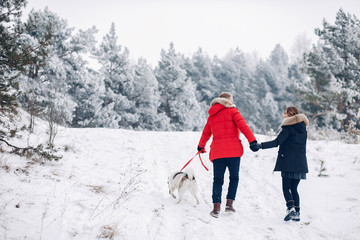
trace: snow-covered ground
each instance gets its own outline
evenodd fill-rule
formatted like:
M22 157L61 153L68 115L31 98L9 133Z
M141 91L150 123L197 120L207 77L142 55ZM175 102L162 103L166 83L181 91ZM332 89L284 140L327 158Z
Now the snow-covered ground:
M205 165L211 170L206 172L197 157L188 165L194 170L198 183L200 204L196 205L195 199L189 194L185 195L183 202L179 204L168 194L167 177L173 172L181 169L190 158L194 156L201 132L139 132L109 129L77 129L59 128L55 141L58 153L64 157L57 162L35 163L4 152L0 153L0 239L132 239L157 239L161 240L178 239L247 239L251 240L276 239L360 239L360 145L348 144L337 141L309 141L307 154L310 172L307 180L301 182L299 186L301 201L301 222L284 222L285 205L281 189L281 178L279 173L272 173L277 149L261 150L255 153L250 151L246 139L242 136L245 152L241 160L240 179L236 200L234 206L237 211L234 215L222 212L218 220L208 215L211 210L212 165L209 161L207 153L202 155ZM46 135L37 133L18 141L17 145L25 141L33 145L46 140ZM274 138L269 136L256 135L258 141L266 141ZM326 170L320 172L328 177L318 177L322 160ZM226 191L228 182L227 174L224 188ZM223 200L227 192L223 191Z

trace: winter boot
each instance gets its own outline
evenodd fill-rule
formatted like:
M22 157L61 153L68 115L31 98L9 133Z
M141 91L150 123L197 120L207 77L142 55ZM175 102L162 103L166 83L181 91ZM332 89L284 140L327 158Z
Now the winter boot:
M225 212L235 213L235 209L233 207L233 200L231 199L227 199L226 205Z
M291 219L294 221L300 221L300 212L295 212Z
M214 206L213 211L210 212L210 215L216 218L217 218L219 217L220 209L221 204L219 203L214 203Z
M284 219L284 221L288 221L292 219L293 219L294 216L296 212L295 211L294 207L290 208L292 209L287 209L286 211L286 215Z
M300 207L296 206L295 207L296 212L295 212L293 217L292 218L293 221L300 221Z

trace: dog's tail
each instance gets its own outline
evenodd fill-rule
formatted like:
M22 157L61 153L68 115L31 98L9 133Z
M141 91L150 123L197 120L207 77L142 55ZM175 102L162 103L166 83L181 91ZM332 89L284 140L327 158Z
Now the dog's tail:
M195 180L195 177L193 169L190 167L186 170L186 172L188 176L189 180Z

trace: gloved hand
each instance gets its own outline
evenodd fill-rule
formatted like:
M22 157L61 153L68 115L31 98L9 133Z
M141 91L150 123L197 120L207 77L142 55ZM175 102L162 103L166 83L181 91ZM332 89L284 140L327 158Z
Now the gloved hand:
M262 146L263 145L259 144L256 140L250 143L250 149L254 152L255 152L262 148Z
M205 153L206 152L205 148L202 148L198 146L197 148L198 152Z

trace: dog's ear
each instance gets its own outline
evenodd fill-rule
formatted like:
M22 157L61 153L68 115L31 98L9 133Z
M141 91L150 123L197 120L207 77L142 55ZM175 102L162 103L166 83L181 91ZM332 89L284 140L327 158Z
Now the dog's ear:
M182 174L187 174L183 172L177 172L173 174L173 178L174 180L176 176Z

